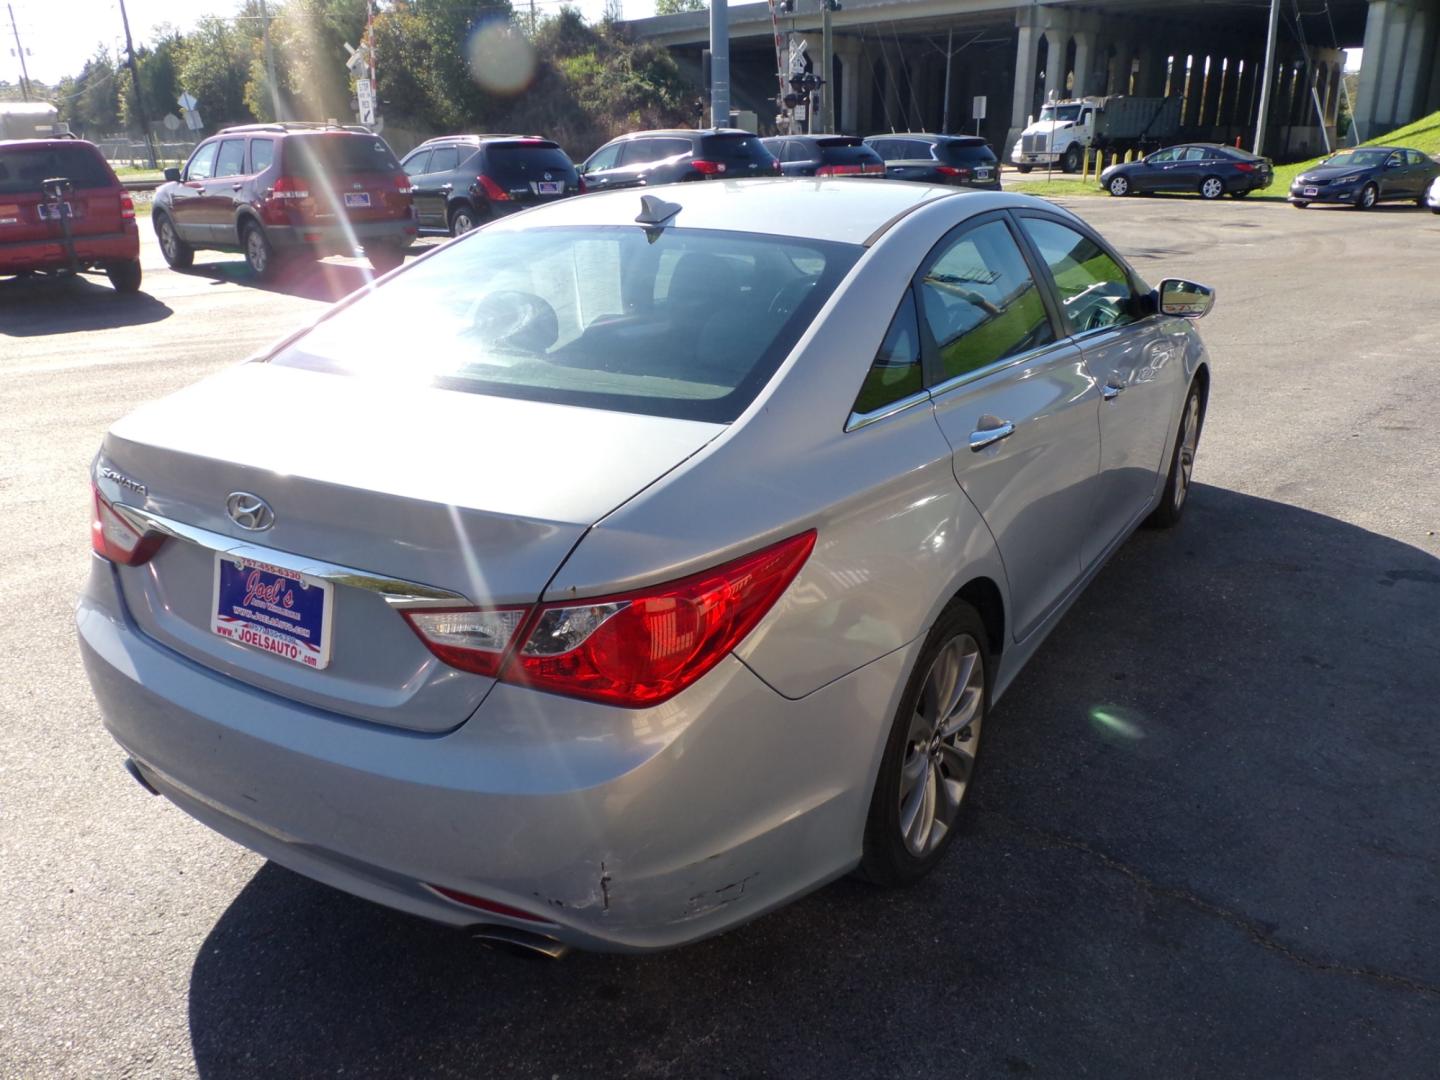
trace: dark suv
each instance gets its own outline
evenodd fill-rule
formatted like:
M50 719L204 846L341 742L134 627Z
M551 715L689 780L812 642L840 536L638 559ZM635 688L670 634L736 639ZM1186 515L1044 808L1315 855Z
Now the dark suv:
M103 269L118 292L135 292L140 286L139 236L132 199L95 145L78 139L0 141L0 275Z
M432 139L412 150L401 163L411 180L418 227L423 234L460 235L491 218L584 192L583 186L571 160L557 144L537 136L495 135L460 135Z
M362 128L288 123L231 127L199 144L183 170L166 169L166 183L156 192L152 218L165 260L174 268L190 267L197 249L240 250L256 276L267 277L285 257L295 255L365 254L379 273L397 267L416 232L409 181L384 139Z
M864 176L883 178L886 174L886 165L879 155L858 137L826 134L776 136L762 140L765 146L780 162L783 176Z
M631 133L611 141L594 152L579 169L588 191L677 182L781 175L780 164L753 133L736 129L678 129Z
M873 135L864 140L886 161L888 178L997 190L1001 188L999 163L989 144L981 137L917 133Z

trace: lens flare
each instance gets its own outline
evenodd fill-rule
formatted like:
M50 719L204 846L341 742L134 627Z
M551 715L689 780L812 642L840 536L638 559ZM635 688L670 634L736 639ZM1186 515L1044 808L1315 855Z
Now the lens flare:
M471 76L481 88L494 93L506 95L519 94L529 86L534 77L536 62L534 50L526 37L507 22L491 22L473 32L466 46Z
M1145 738L1146 733L1139 722L1141 717L1133 710L1118 706L1106 705L1096 705L1089 710L1089 716L1092 723L1104 733L1118 736L1128 740L1139 740Z

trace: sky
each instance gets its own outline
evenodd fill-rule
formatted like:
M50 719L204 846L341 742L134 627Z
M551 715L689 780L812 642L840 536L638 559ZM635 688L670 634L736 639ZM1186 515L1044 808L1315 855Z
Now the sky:
M118 0L10 0L30 77L51 85L65 75L75 75L100 44L117 53L123 51L124 35ZM133 38L137 47L151 39L154 28L167 22L185 31L206 15L231 15L241 7L241 0L125 0ZM0 79L13 83L19 82L20 70L8 14L0 7ZM623 14L629 18L653 14L654 0L623 0ZM604 0L572 0L590 20L598 19L604 11ZM535 0L537 12L555 11L563 0ZM530 0L512 0L518 11L528 11Z

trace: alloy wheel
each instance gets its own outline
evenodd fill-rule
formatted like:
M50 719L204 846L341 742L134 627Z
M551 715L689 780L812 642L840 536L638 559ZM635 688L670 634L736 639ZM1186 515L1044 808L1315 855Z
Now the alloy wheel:
M166 217L160 225L159 239L162 250L162 254L169 263L175 262L178 254L178 238L170 221Z
M451 226L451 235L457 237L469 232L476 226L472 213L468 210L462 209L456 211L452 217Z
M1182 421L1178 466L1178 471L1173 496L1175 509L1178 511L1184 503L1188 495L1199 436L1199 397L1192 393L1188 399Z
M1362 190L1358 204L1359 208L1367 210L1373 208L1377 201L1377 190L1373 184L1367 184Z
M258 229L251 227L246 234L246 258L256 275L264 275L269 268L269 254L268 247L263 236Z
M939 847L952 827L972 777L985 699L985 668L977 640L964 632L950 639L938 652L925 677L911 721L901 765L899 825L905 848L912 856L922 857Z
M1112 178L1109 184L1109 190L1112 196L1123 196L1127 194L1129 189L1128 180L1123 176L1117 176Z
M1207 199L1215 199L1220 197L1223 193L1223 183L1217 178L1211 177L1204 180L1201 185L1200 192L1202 196Z

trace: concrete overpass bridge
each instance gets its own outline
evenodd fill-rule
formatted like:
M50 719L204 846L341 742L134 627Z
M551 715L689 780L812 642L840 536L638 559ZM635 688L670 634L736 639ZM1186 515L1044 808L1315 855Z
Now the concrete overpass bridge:
M1181 95L1184 136L1249 145L1255 133L1269 0L1054 0L1045 4L997 0L848 0L832 17L835 57L829 81L835 96L837 128L860 135L890 130L941 130L948 112L950 131L976 131L971 99L986 96L986 117L977 128L1002 155L1051 91L1063 98L1088 94ZM1332 137L1340 103L1344 48L1365 49L1354 115L1362 138L1372 137L1440 108L1440 0L1283 0L1265 153L1284 160L1322 152L1321 113ZM778 84L770 10L765 2L730 7L732 104L773 122ZM704 11L632 20L636 33L666 46L697 73L708 41L708 15ZM820 16L818 0L796 0L794 15L780 17L780 30L804 36L820 73ZM947 59L950 69L948 103L945 92Z

